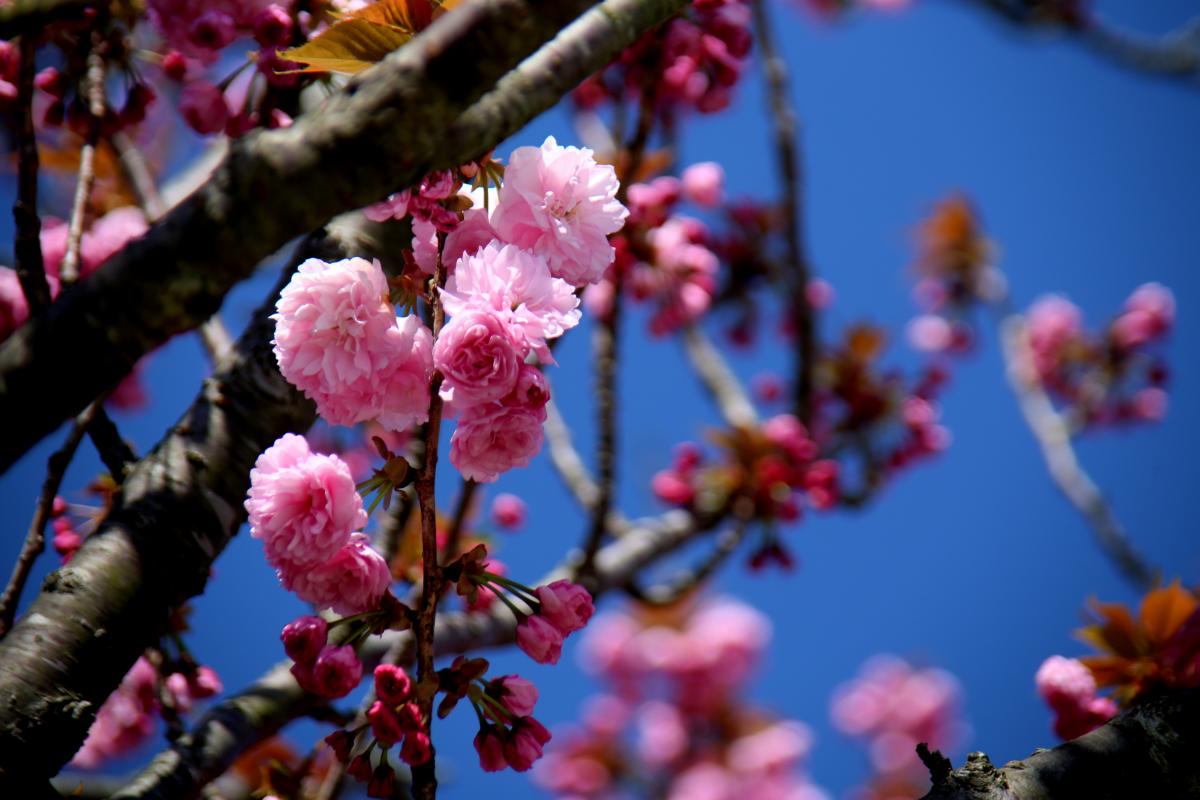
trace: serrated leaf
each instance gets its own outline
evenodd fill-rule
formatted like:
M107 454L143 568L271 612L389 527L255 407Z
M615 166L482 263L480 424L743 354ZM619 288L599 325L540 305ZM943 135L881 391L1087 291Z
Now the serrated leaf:
M282 51L279 55L284 59L307 65L294 72L336 72L348 74L357 73L378 62L430 25L433 21L459 2L455 0L382 0L357 11L331 26L308 42L298 47Z
M355 18L350 18L335 24L302 46L285 50L280 53L281 58L306 65L295 72L334 72L355 74L379 62L391 52L401 46L412 38L412 34L393 27Z

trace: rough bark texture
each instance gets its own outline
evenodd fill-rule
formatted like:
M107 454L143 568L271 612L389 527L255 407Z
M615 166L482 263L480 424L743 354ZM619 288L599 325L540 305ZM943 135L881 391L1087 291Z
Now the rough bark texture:
M972 753L964 766L941 777L923 800L1028 800L1085 798L1089 800L1128 800L1135 798L1178 800L1200 796L1200 688L1162 694L1141 702L1090 733L1051 749L1041 750L1023 760L1010 762L1001 768L994 767L984 753Z
M0 348L0 418L23 420L0 440L0 472L67 417L116 384L141 356L175 334L194 328L216 312L225 293L266 257L293 238L311 231L339 213L377 201L393 190L409 186L431 169L449 167L481 154L482 148L456 150L446 132L462 112L522 60L588 7L595 0L475 0L460 6L380 64L354 78L322 107L287 129L259 132L236 143L208 182L94 274L10 336ZM69 391L44 392L66 369L73 375ZM499 141L482 130L470 142Z
M280 376L271 348L273 304L281 283L257 312L235 348L219 365L185 415L151 453L132 469L124 486L124 501L65 566L48 576L38 599L0 644L0 797L4 787L54 775L78 748L99 707L147 645L162 632L172 609L203 590L213 561L244 521L243 501L249 483L249 471L258 455L284 432L305 430L315 419L315 407ZM309 256L340 257L366 239L362 229L344 221L304 243L292 265Z

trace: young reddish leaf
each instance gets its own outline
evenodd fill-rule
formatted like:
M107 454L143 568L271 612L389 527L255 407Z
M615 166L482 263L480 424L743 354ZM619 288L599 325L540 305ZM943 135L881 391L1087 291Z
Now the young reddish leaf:
M1140 610L1140 622L1151 645L1157 646L1167 641L1196 609L1198 604L1194 595L1182 587L1177 579L1169 586L1152 591L1146 595L1142 602Z
M1101 649L1129 659L1138 659L1143 653L1138 628L1133 616L1125 606L1115 603L1109 605L1092 600L1092 610L1099 618L1099 624L1087 627L1078 632L1080 637Z
M302 46L285 50L280 53L281 58L307 65L295 72L335 72L353 74L372 66L412 38L412 34L397 28L356 18L349 18L335 24Z

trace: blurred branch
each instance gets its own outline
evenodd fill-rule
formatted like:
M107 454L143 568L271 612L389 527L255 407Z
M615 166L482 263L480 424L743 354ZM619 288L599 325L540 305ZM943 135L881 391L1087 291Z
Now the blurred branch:
M6 470L29 447L101 392L113 387L141 356L170 337L196 327L215 312L227 291L277 248L346 209L363 206L411 184L431 170L456 166L484 153L606 63L642 33L682 7L686 0L606 0L602 11L585 15L520 71L504 75L593 3L589 0L474 0L447 14L379 64L350 79L344 89L288 128L254 133L235 142L208 182L107 262L106 267L12 334L0 347L0 417L23 422L0 441L0 471ZM53 394L41 390L66 368L74 379ZM490 97L474 102L495 85Z
M655 606L664 606L674 604L695 590L718 570L737 548L743 539L748 528L748 520L739 520L734 527L722 533L717 539L715 547L703 560L693 567L682 571L667 580L644 589L640 588L634 580L625 586L626 592L632 597L642 603Z
M1070 426L1065 418L1056 411L1034 367L1027 327L1023 315L1013 313L1000 322L1000 336L1008 380L1027 425L1040 446L1048 471L1059 489L1088 522L1101 549L1122 575L1141 593L1153 588L1158 582L1158 572L1147 564L1134 548L1123 528L1096 485L1080 464L1072 445Z
M30 34L41 33L46 25L59 20L81 15L85 8L94 4L96 0L10 0L0 6L0 39L8 39L26 32Z
M117 154L123 172L133 189L141 209L148 222L154 223L166 213L167 207L158 189L156 181L138 146L125 133L117 132L109 140ZM219 313L215 313L199 327L200 338L211 363L216 364L233 346L233 338L221 320Z
M442 564L447 563L458 557L460 548L460 542L465 526L467 517L473 509L474 500L479 485L476 481L469 479L463 479L460 484L459 492L456 501L455 509L442 554Z
M157 756L132 784L114 796L113 800L192 798L198 796L202 787L223 773L243 751L270 736L320 700L301 691L291 674L289 661L278 664L253 685L213 706L190 732ZM633 521L626 536L601 548L595 557L594 592L597 598L608 591L627 585L640 571L721 522L718 517L695 517L683 511L672 511L654 519ZM442 612L437 617L435 648L436 655L458 654L513 643L517 622L505 605L496 602L491 611L478 613ZM366 640L359 654L367 674L391 651L406 653L414 641L410 631L392 632ZM571 576L582 556L575 552L538 583L543 584ZM410 656L397 662L408 663Z
M817 351L815 311L807 301L807 289L811 274L811 265L805 249L804 232L803 176L799 142L798 119L789 96L787 71L785 62L775 49L772 39L772 28L765 0L751 0L756 38L763 63L776 143L779 172L782 179L784 226L787 249L788 272L784 277L789 299L792 323L797 342L794 364L793 385L795 415L806 425L810 426L817 364Z
M16 147L18 162L18 179L17 194L13 209L15 228L14 250L16 273L32 316L51 302L50 286L46 276L40 241L41 222L37 209L39 161L36 138L32 115L33 85L35 69L36 41L32 36L24 36L19 43L18 92L17 104L19 119L16 129Z
M1087 798L1091 800L1124 800L1128 798L1193 798L1200 783L1200 760L1194 757L1200 745L1200 689L1193 688L1158 694L1141 701L1088 734L1050 749L1037 750L1030 757L995 768L984 753L970 753L963 768L946 772L940 759L933 773L933 788L922 800L984 800L1048 798Z
M581 507L586 510L594 508L599 490L571 440L571 434L555 402L552 398L546 405L547 418L544 425L550 459L552 464Z
M54 502L66 472L85 433L102 401L95 401L76 419L63 445L49 458L45 479L26 538L9 582L0 600L0 639L4 636L12 626L22 591L34 563L45 547L44 531L52 512Z
M87 133L80 151L78 178L68 225L66 249L59 270L60 279L64 290L78 281L81 256L81 243L87 210L95 179L95 156L106 108L105 95L105 82L104 41L100 31L96 29L91 36L91 43L86 60L87 67L83 87L83 93L88 113Z
M1055 0L1036 2L1029 0L967 0L970 4L983 8L1016 27L1025 30L1056 30L1076 38L1099 56L1129 69L1147 74L1193 82L1200 78L1200 18L1191 20L1165 35L1155 37L1123 30L1089 11L1077 8L1082 4Z
M747 429L758 427L758 417L753 405L729 365L702 330L695 326L688 326L682 331L685 349L693 368L713 398L726 423L734 428Z

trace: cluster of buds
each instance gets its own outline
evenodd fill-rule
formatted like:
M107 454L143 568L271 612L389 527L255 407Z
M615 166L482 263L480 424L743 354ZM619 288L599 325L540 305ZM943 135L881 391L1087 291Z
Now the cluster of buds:
M691 443L676 447L673 466L656 474L652 480L652 489L660 499L673 505L711 511L725 507L736 498L748 498L752 503L754 518L764 520L796 521L802 515L802 501L817 511L832 508L838 501L838 466L835 461L818 458L820 449L800 420L788 413L771 418L754 430L738 429L714 434L713 439L724 449L724 458L710 465L701 450Z
M478 603L478 596L485 590L508 607L519 620L516 633L517 644L532 660L545 664L556 664L560 657L564 640L571 634L585 627L595 611L592 597L583 587L564 579L536 588L530 588L491 569L485 545L480 544L445 569L446 579L457 584L457 591L472 606Z
M918 254L913 268L919 278L913 290L914 297L925 312L909 323L908 336L911 344L920 351L934 353L960 353L970 348L975 338L969 315L977 305L994 303L1005 297L1006 289L1004 277L992 264L993 248L984 235L978 215L965 196L955 195L940 202L918 228L917 236Z
M744 0L693 0L687 13L674 18L655 31L645 35L629 48L606 70L584 81L572 96L580 108L591 109L607 101L619 102L626 97L646 95L663 117L671 120L680 110L693 110L703 113L713 113L728 107L732 99L732 90L742 76L752 44L750 8Z
M362 677L363 667L352 644L335 645L328 642L329 626L324 619L316 616L301 616L286 625L280 634L286 654L294 661L291 672L303 689L326 699L334 699L346 696L358 685Z
M1157 283L1147 283L1137 288L1126 301L1124 308L1100 334L1084 329L1081 311L1066 298L1056 295L1045 296L1033 304L1026 316L1032 364L1040 381L1058 400L1069 407L1074 418L1082 425L1144 420L1158 421L1165 415L1167 366L1155 349L1174 325L1175 303L1171 291Z
M940 414L936 399L947 378L945 371L934 364L928 367L911 387L898 372L881 370L878 363L884 349L885 339L883 332L874 326L858 325L848 329L840 346L827 352L820 366L817 411L819 438L829 451L859 458L865 492L869 492L886 478L920 460L945 449L949 443L949 432L939 424Z
M484 771L494 772L509 768L519 772L528 771L543 754L543 748L551 740L551 733L532 715L538 696L536 688L531 682L516 675L507 675L486 682L477 677L466 692L477 714L480 728L473 742Z
M399 758L411 767L425 764L432 756L432 747L416 697L416 686L403 668L389 664L381 664L374 671L374 687L376 699L367 711L365 722L356 727L336 730L325 739L339 761L347 765L346 772L360 782L368 784L368 797L393 798L397 776L389 760L389 749L400 743Z
M648 323L651 334L661 336L699 319L711 306L716 286L718 259L712 248L712 236L704 222L674 212L683 199L703 208L715 208L722 200L724 176L722 168L714 162L703 162L687 167L680 178L661 176L649 182L632 184L628 189L629 218L623 231L612 240L617 256L612 270L621 276L621 285L635 300L654 303L655 309ZM615 287L611 277L588 289L584 299L589 311L603 317L608 316Z
M1115 715L1118 709L1114 700L1108 697L1098 696L1096 682L1090 670L1079 660L1056 655L1046 659L1036 672L1035 681L1038 692L1055 714L1053 725L1054 733L1064 740L1074 739L1098 727Z

